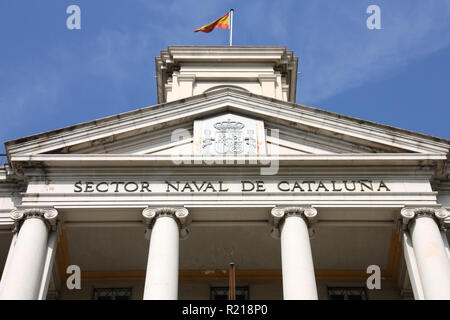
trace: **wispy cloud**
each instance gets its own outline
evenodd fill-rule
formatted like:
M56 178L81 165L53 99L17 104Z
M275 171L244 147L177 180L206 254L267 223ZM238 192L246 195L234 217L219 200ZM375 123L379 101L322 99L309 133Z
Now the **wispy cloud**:
M299 100L306 103L316 103L328 97L369 82L390 76L415 59L425 56L450 45L450 17L449 2L427 1L408 6L397 6L391 2L385 6L381 5L382 19L382 30L368 30L364 24L368 15L361 14L367 6L363 5L352 8L347 5L344 9L337 4L334 8L340 20L339 27L333 30L333 24L337 24L337 19L332 19L326 26L314 24L317 28L305 31L300 30L299 38L304 39L303 43L298 43L303 55L300 59L302 71Z
M236 7L234 39L237 46L241 43L248 45L284 45L300 56L299 101L305 103L317 103L326 98L344 91L393 74L415 59L425 56L450 45L450 1L413 1L405 2L377 1L381 8L383 30L367 30L366 25L367 14L366 9L374 1L357 1L336 2L319 0L301 2L293 0L277 1L229 1L225 3L209 1L169 1L163 5L154 5L153 1L140 0L150 12L156 12L161 15L170 14L170 28L159 23L148 25L161 36L160 40L169 44L182 44L195 38L185 36L186 27L191 27L212 18L211 14L229 7Z

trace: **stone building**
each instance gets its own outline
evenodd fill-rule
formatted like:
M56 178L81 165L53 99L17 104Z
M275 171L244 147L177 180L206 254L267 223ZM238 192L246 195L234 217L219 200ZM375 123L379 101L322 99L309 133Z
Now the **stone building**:
M450 197L449 159L450 141L296 104L298 59L283 47L204 47L174 46L162 51L156 62L158 104L148 107L56 130L6 142L7 160L0 168L0 299L222 299L228 296L228 266L232 261L236 266L236 296L243 299L450 299L450 270L448 236ZM367 278L375 286L379 268L382 288L367 287ZM78 268L81 272L81 288L70 289L75 282Z

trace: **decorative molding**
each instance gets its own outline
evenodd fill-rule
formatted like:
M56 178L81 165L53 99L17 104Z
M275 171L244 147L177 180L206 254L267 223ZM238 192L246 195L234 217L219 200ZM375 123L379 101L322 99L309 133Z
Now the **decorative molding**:
M230 112L216 115L204 119L194 120L193 129L193 135L192 156L201 155L204 157L212 156L216 157L235 156L249 156L266 155L266 137L263 121Z
M446 228L450 228L450 216L446 218L443 220L444 225Z
M53 208L29 208L25 209L15 209L10 212L10 217L14 222L14 227L13 232L18 232L23 221L27 219L34 218L38 218L43 220L46 224L49 230L55 231L56 229L58 214L57 210Z
M258 80L260 83L265 82L271 82L275 83L276 79L277 79L277 75L275 74L261 74L258 76Z
M436 222L441 230L445 230L446 226L446 220L450 217L449 213L446 208L442 207L438 208L428 207L422 207L414 208L406 207L401 210L401 214L402 230L407 230L411 224L414 219L420 217L424 217L424 216L433 218Z
M189 231L187 228L190 222L188 209L181 207L157 207L153 208L149 207L144 209L142 213L143 217L143 222L147 225L149 229L152 229L154 224L159 216L167 216L173 218L177 223L179 227L180 231L180 236L182 240L186 239L188 237Z
M271 218L270 220L273 227L271 234L274 238L279 238L280 234L280 229L283 222L286 217L297 216L303 218L307 225L310 232L310 237L314 234L313 230L311 226L316 220L317 215L317 211L315 208L308 206L294 206L290 207L276 207L271 210Z
M210 82L217 82L225 84L231 81L237 82L242 81L253 81L258 74L268 72L267 76L279 77L287 87L286 97L286 101L295 102L296 91L298 58L294 56L293 52L288 50L284 47L215 47L207 46L197 47L169 46L167 50L162 50L161 55L155 58L157 85L158 103L163 103L172 100L167 91L167 85L171 83L172 79L179 75L194 73L201 79L206 79ZM219 67L222 65L227 66L226 71ZM249 70L243 66L254 66ZM196 62L192 65L188 62ZM197 67L201 64L202 67Z
M182 161L185 166L192 165L208 161L212 165L224 167L223 163L217 162L219 158L211 156L194 155L190 154L175 156L171 155L139 154L45 154L38 154L34 155L11 155L12 162L22 162L46 164L50 166L57 164L74 168L91 166L130 167L132 162L134 167L146 166L151 167L174 167L174 161ZM344 167L349 165L370 166L377 165L381 166L406 165L414 166L421 163L425 164L431 164L436 161L446 160L446 156L441 154L423 154L401 153L394 154L388 153L379 153L377 154L331 154L277 155L243 156L235 156L233 160L250 164L254 163L253 167L259 166L258 162L279 161L280 166L309 166L313 167L322 166L339 166Z
M280 223L283 218L290 216L299 216L305 219L306 222L313 222L317 215L317 211L315 208L306 206L294 206L290 207L276 207L271 210L271 216L272 214L274 224L277 225Z
M181 74L179 75L178 76L178 80L181 81L195 82L196 76L195 74Z

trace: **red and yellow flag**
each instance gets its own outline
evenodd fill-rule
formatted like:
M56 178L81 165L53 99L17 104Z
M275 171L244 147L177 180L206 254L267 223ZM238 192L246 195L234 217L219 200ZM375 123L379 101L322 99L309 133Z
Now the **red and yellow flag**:
M203 32L208 33L212 31L216 28L225 29L229 29L230 27L230 13L227 13L227 14L219 18L211 23L194 30L194 32L202 31Z

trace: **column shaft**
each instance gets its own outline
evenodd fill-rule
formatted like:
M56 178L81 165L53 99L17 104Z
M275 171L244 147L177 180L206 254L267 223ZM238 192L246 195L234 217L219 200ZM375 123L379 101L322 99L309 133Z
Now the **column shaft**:
M144 300L176 300L178 296L179 240L179 228L175 218L168 216L158 216L152 229L150 243L144 293Z
M450 299L450 263L442 239L439 228L437 224L432 217L426 216L418 216L414 221L410 230L411 234L414 251L424 292L425 299L429 300L440 299Z
M283 291L284 300L318 300L314 269L307 224L301 216L287 216L281 228L281 243L282 265Z
M20 229L14 250L14 254L10 263L7 276L5 280L1 298L4 300L29 300L38 299L46 253L47 249L48 231L46 224L41 218L31 217L24 221Z

